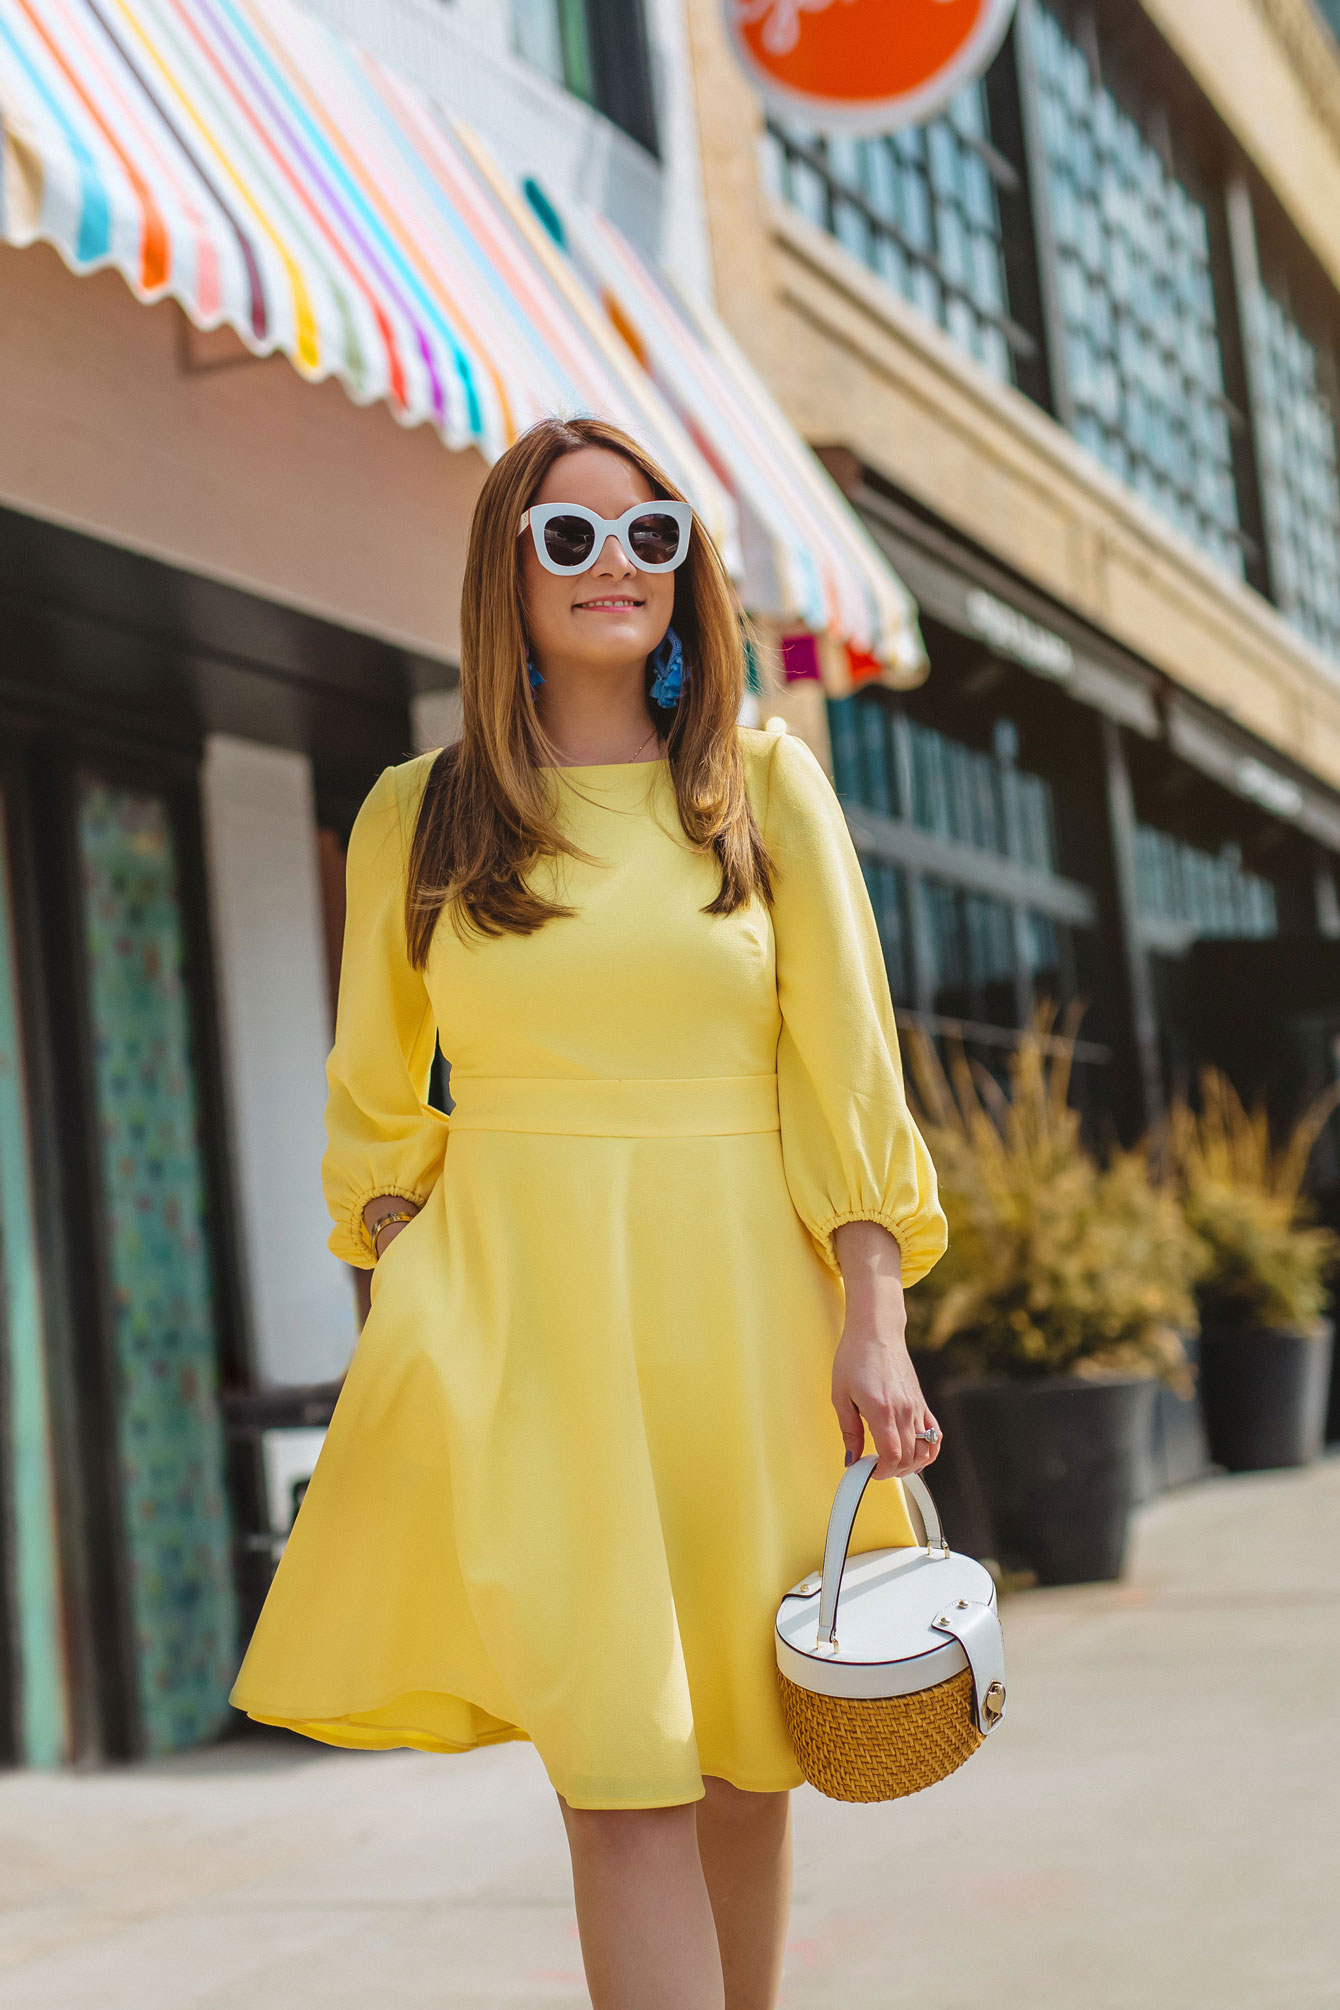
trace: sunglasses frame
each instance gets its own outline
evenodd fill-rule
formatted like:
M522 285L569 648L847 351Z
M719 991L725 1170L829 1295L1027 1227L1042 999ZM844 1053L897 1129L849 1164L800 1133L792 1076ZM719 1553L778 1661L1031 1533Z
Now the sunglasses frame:
M636 570L660 575L677 569L687 556L693 527L693 511L690 503L671 500L659 500L633 506L617 519L606 519L584 506L572 504L534 505L523 514L518 529L518 537L529 528L540 563L549 572L558 576L574 576L593 568L609 537L613 535ZM589 558L575 565L563 565L553 560L544 545L544 529L551 520L564 516L576 516L591 524L595 538ZM631 526L641 517L651 515L669 515L679 526L681 541L674 557L667 562L647 563L640 560L630 543Z

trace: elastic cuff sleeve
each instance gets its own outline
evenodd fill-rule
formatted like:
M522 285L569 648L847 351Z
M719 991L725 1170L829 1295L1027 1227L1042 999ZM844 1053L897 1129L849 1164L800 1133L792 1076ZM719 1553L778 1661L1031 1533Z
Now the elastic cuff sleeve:
M812 1230L821 1252L829 1266L840 1275L841 1271L834 1240L835 1231L847 1223L857 1221L871 1221L886 1229L896 1240L904 1259L903 1268L907 1269L908 1233L906 1226L888 1214L875 1209L854 1208L843 1212L833 1214Z
M372 1269L376 1260L366 1231L363 1218L365 1208L372 1200L384 1197L405 1200L421 1210L429 1197L428 1192L403 1189L391 1186L378 1186L361 1192L350 1205L344 1216L335 1225L328 1240L328 1247L338 1259L359 1268Z

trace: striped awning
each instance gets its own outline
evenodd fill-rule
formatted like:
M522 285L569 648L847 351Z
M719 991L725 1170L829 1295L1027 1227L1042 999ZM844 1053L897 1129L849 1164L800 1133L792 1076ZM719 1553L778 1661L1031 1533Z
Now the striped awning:
M4 0L0 7L0 236L17 246L46 239L79 274L113 265L145 302L173 297L202 330L228 325L258 356L280 351L309 379L337 376L356 403L386 402L403 424L432 423L450 447L477 446L490 461L542 414L600 413L643 439L685 488L738 572L733 503L701 455L599 314L558 285L441 110L419 90L289 0Z
M610 317L732 493L738 507L752 613L769 616L781 627L800 627L845 643L846 679L858 683L874 673L890 684L916 683L925 673L925 656L913 600L867 532L714 313L673 288L604 217L588 209L564 226L576 258L598 290Z
M402 424L432 423L450 448L477 447L490 461L540 415L598 413L639 437L682 487L717 540L751 612L834 639L855 664L904 682L920 675L922 657L911 600L719 325L675 300L610 225L582 219L583 259L565 257L475 140L422 91L290 0L0 0L0 238L20 247L44 239L80 274L112 265L144 301L173 298L201 330L229 326L255 354L284 353L307 378L336 377L358 404L385 401Z

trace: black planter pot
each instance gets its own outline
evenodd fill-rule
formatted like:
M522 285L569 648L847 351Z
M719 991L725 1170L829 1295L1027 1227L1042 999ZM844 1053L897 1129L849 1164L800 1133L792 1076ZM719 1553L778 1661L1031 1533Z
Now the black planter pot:
M1304 1466L1319 1456L1324 1438L1334 1333L1329 1325L1312 1335L1276 1329L1235 1330L1206 1328L1202 1331L1199 1387L1212 1460L1233 1472Z
M1034 1571L1040 1584L1061 1584L1118 1578L1124 1563L1129 1517L1147 1472L1156 1384L1151 1378L1113 1377L1096 1380L1068 1377L958 1382L953 1391L955 1417L964 1433L991 1520L995 1554L1005 1568Z

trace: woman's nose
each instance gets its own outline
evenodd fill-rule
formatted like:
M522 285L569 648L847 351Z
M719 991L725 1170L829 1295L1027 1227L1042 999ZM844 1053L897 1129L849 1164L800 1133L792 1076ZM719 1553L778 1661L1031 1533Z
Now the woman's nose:
M618 538L611 534L605 541L598 558L592 570L602 574L625 576L636 569L625 552Z

